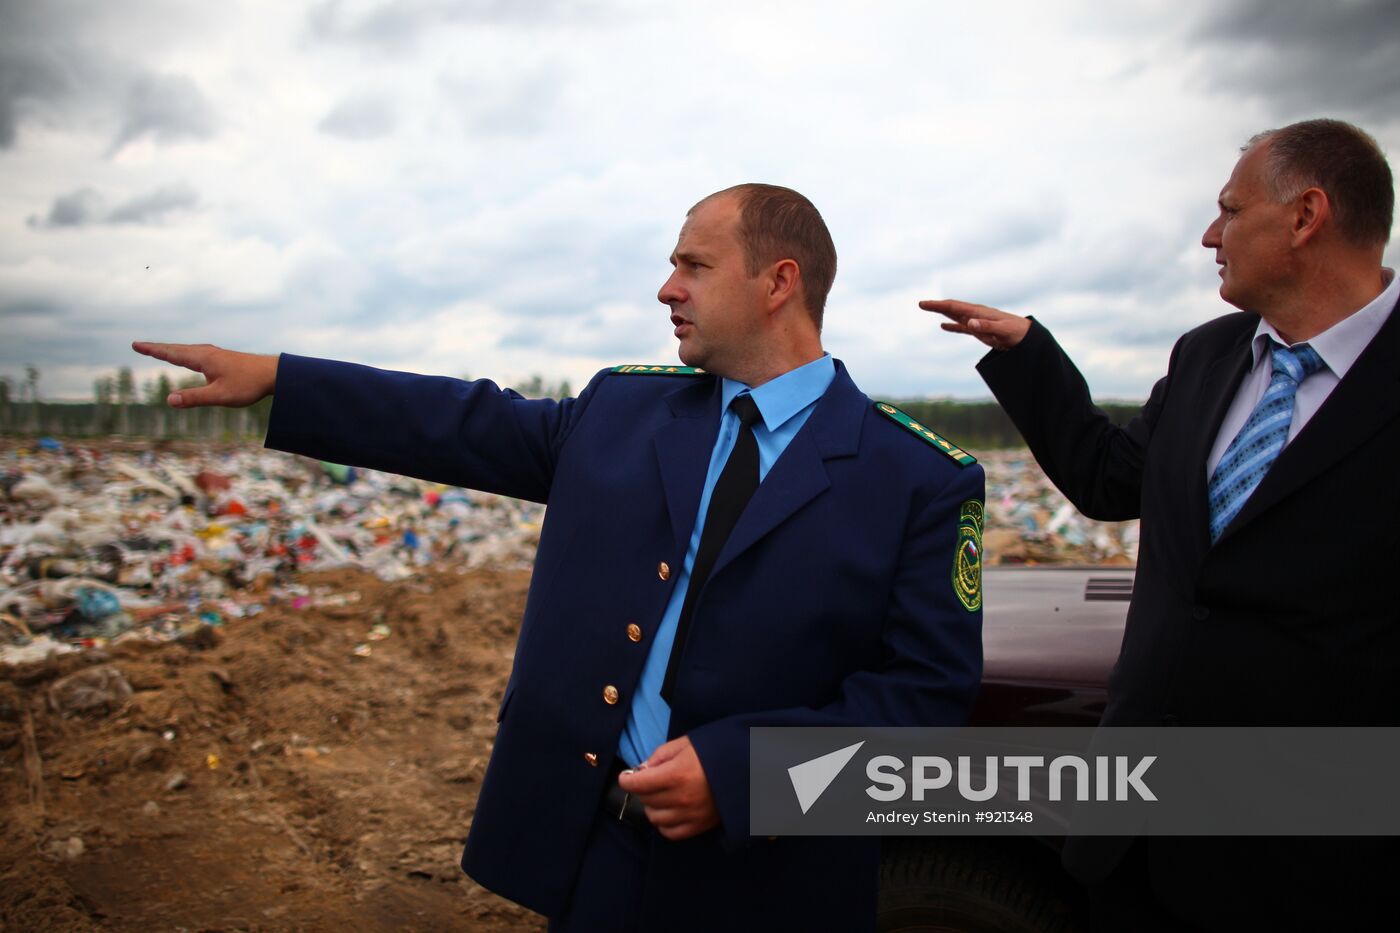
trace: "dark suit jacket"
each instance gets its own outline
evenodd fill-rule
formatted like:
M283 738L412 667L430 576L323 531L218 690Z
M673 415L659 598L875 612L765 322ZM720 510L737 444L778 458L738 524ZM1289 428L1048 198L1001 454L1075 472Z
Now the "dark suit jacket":
M1213 546L1208 531L1206 459L1251 359L1249 345L1259 318L1235 312L1184 334L1173 349L1167 376L1157 383L1138 418L1118 429L1092 404L1084 379L1043 326L1035 322L1024 341L1010 351L989 353L977 367L1053 482L1088 517L1103 520L1142 519L1138 568L1121 651L1110 682L1104 725L1396 725L1400 717L1400 603L1391 589L1400 563L1400 484L1395 481L1400 455L1400 313L1394 313L1307 425L1286 448L1234 521ZM1204 893L1221 884L1236 889L1245 884L1238 857L1245 850L1254 864L1293 850L1262 840L1177 840L1148 839L1155 886L1181 895L1184 915L1210 900ZM1334 892L1339 878L1380 877L1374 859L1345 859L1347 871L1319 864L1317 853L1330 846L1337 857L1377 849L1375 842L1314 842L1301 864L1261 872L1300 891ZM1066 847L1066 864L1085 881L1099 881L1112 870L1125 847L1123 839L1078 840Z
M765 477L718 558L694 614L672 697L671 734L691 736L719 807L723 827L691 841L653 844L642 913L662 918L649 929L873 929L877 847L873 840L789 838L749 843L748 728L753 725L963 723L981 675L980 614L961 607L952 586L960 505L983 496L982 468L960 466L875 411L838 362L836 377L800 432ZM513 672L501 706L499 731L463 859L463 868L484 885L545 915L565 906L643 664L690 539L720 416L715 376L599 373L576 399L530 401L485 381L461 382L283 355L267 444L273 447L548 503ZM625 635L631 622L643 629L640 644ZM616 705L603 700L608 684L622 694Z

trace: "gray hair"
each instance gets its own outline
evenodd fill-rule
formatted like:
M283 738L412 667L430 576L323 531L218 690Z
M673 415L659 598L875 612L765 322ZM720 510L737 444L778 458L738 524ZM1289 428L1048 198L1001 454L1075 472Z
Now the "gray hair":
M1255 134L1243 148L1246 152L1262 144L1269 145L1264 161L1264 183L1271 198L1278 203L1288 203L1313 186L1327 194L1338 229L1349 242L1360 247L1383 246L1389 240L1394 208L1394 181L1384 154L1372 136L1352 124L1332 119L1314 119Z

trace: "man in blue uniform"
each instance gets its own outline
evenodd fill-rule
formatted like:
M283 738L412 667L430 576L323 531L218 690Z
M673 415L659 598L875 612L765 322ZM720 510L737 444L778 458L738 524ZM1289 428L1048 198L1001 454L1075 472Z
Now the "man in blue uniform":
M757 725L949 725L964 721L981 674L979 538L984 475L973 459L893 407L867 399L820 343L821 316L836 267L835 250L821 216L806 198L784 187L744 185L711 195L688 212L659 299L670 308L682 365L621 366L599 373L573 400L527 400L487 382L425 377L292 356L262 357L213 348L139 343L136 350L205 373L207 386L172 394L172 405L248 404L276 389L268 446L549 503L512 675L501 706L499 732L463 858L463 868L487 887L549 916L553 930L873 930L878 849L875 839L749 838L748 729Z

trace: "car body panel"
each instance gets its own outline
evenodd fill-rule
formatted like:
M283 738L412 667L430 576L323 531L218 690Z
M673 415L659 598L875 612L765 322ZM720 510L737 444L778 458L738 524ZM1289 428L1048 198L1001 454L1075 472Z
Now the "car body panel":
M980 691L969 724L980 726L1096 726L1106 701L1106 684L1119 652L1134 572L1132 567L997 566L984 568L984 672Z

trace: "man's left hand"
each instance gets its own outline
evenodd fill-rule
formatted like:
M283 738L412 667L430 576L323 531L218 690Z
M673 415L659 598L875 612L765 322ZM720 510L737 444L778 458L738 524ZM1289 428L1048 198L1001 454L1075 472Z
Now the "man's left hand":
M660 746L637 770L620 774L618 781L623 790L638 797L642 803L647 817L663 837L669 840L683 840L700 834L719 825L719 814L700 760L689 738L682 736Z

